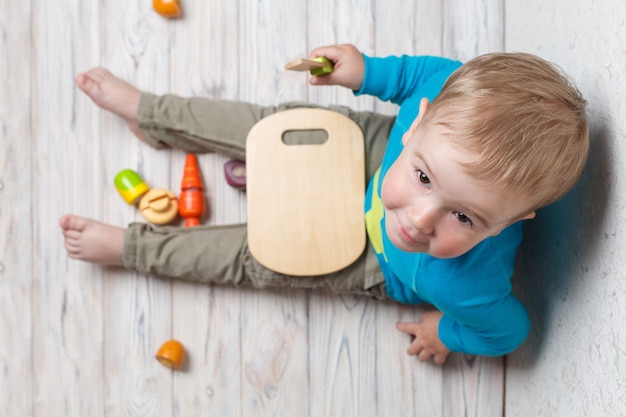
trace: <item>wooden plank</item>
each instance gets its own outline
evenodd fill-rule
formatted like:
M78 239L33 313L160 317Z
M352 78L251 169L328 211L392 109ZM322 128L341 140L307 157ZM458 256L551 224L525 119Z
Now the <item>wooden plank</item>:
M377 393L378 381L375 372L380 353L373 349L376 333L375 320L379 307L373 302L362 298L349 296L341 297L328 291L321 291L311 295L309 303L309 344L311 391L311 415L356 415L367 416L380 415L377 405L379 399ZM372 2L359 0L350 2L325 0L317 2L309 2L308 13L308 52L318 46L342 43L352 43L365 53L373 54L374 20ZM374 99L370 97L355 97L351 91L343 87L309 87L309 96L311 101L325 105L345 105L357 110L373 110Z
M478 55L490 52L504 51L504 0L444 0L444 13L443 52L445 56L463 61L466 61Z
M104 301L106 308L104 324L105 382L107 387L105 402L106 411L114 415L143 416L171 416L173 411L172 390L173 379L172 372L158 363L153 356L161 344L172 337L171 312L171 282L120 270L106 269L103 277L105 292ZM169 79L169 33L174 22L155 13L150 2L134 0L129 2L116 1L117 6L109 5L101 9L100 41L102 46L99 62L118 76L143 90L154 92L167 91ZM129 168L138 171L150 186L169 187L171 182L170 153L155 150L142 143L131 133L123 120L105 111L99 111L100 128L97 134L101 144L103 186L101 190L103 214L99 218L106 222L124 227L132 221L145 222L136 209L122 201L109 184L120 169Z
M258 104L276 104L298 99L303 100L305 86L301 82L303 74L294 73L283 69L286 63L300 57L306 52L305 35L306 26L301 23L306 21L306 4L284 0L274 0L270 2L259 2L252 0L240 0L240 26L239 49L240 65L239 69L240 83L240 99Z
M352 43L361 51L371 55L374 51L374 20L372 4L372 0L357 0L349 2L334 0L322 0L324 1L309 2L308 11L308 41L308 49L305 53L307 57L312 49L322 46L345 43ZM316 87L310 86L308 96L310 101L324 105L344 105L356 110L372 110L374 105L374 99L366 96L357 97L349 90L343 87ZM299 74L303 83L307 83L308 75ZM300 57L295 55L293 59Z
M378 404L380 400L378 396L377 388L381 382L378 378L376 366L382 355L374 349L377 331L375 324L377 303L362 297L350 296L339 296L322 290L310 295L309 321L310 325L309 345L311 389L310 394L312 399L310 411L311 415L374 416L379 415Z
M39 4L32 9L33 45L34 57L32 61L33 79L31 118L33 137L33 180L34 270L35 283L33 287L33 348L32 355L35 393L32 415L99 415L103 414L102 345L102 287L99 270L85 264L69 263L60 241L58 218L67 211L89 212L99 208L99 198L90 198L90 190L97 189L99 164L97 160L85 164L86 150L94 146L88 118L75 119L75 92L73 81L77 65L91 59L96 43L94 26L88 17L95 17L98 8L73 1L65 1L63 5Z
M172 290L172 335L185 344L188 356L188 363L185 371L175 373L173 399L178 416L242 416L239 399L242 391L240 321L241 295L238 289L175 281ZM239 77L237 47L238 37L233 29L238 26L238 2L225 2L221 0L184 2L184 22L173 26L170 50L170 92L183 96L200 96L224 99L236 98ZM244 194L227 186L223 174L224 157L216 154L199 154L198 159L204 183L208 211L203 223L217 224L238 223L245 220L245 207L240 200ZM178 192L183 169L184 157L183 152L171 151L172 188Z
M442 52L442 2L412 2L408 3L402 0L392 0L388 1L378 0L376 4L375 27L375 41L374 50L377 56L402 55L431 55L440 56ZM392 103L376 100L374 109L379 113L396 115L399 107ZM389 28L402 28L407 30L389 30Z
M0 415L32 415L33 391L33 371L31 359L32 345L32 287L34 280L34 269L33 264L34 252L31 242L34 227L32 223L33 209L31 204L33 172L32 156L33 140L30 130L31 76L30 58L32 49L30 3L13 2L8 0L0 0L0 9L4 10L0 18L0 29L4 36L0 44L0 77L3 81L0 85L0 191L0 251L0 335L2 342L0 349L0 389L3 394L0 400Z
M308 328L305 293L286 290L272 292L242 292L241 333L242 361L241 365L242 381L241 405L242 415L308 415L310 406L308 370L305 365L308 357L307 341ZM306 47L306 27L301 23L306 21L306 3L281 0L262 2L251 0L240 0L239 5L240 20L239 27L239 99L259 104L276 104L305 98L306 86L299 82L293 84L294 75L303 75L284 70L284 64L300 56Z
M508 417L535 416L620 416L625 414L626 396L626 280L624 275L626 236L623 231L626 224L619 212L626 198L626 117L626 84L623 79L626 72L626 33L624 29L625 1L604 1L600 9L594 2L544 2L534 0L523 4L506 0L506 51L533 53L558 65L568 74L586 99L590 134L590 154L581 180L564 198L538 212L537 218L524 225L525 234L517 261L515 286L530 315L531 331L526 343L507 358L505 411Z
M444 366L443 383L444 387L443 416L448 417L462 416L475 417L501 417L503 413L503 398L504 368L501 358L492 358L459 354L453 354Z
M289 289L285 291L268 291L261 293L257 290L242 290L241 321L241 339L242 361L240 370L242 374L243 390L241 397L242 416L263 415L284 415L294 416L310 414L311 403L309 373L307 363L309 347L307 337L308 322L305 295L304 291Z
M443 377L446 370L432 363L422 363L414 356L409 356L406 352L410 342L410 337L396 330L395 323L399 321L407 322L412 321L419 321L422 309L414 306L399 306L390 302L378 312L376 320L377 333L376 350L386 354L381 354L377 366L377 373L379 380L379 412L385 412L389 411L395 415L410 415L422 417L441 416L443 412ZM448 401L456 402L457 398L447 398Z

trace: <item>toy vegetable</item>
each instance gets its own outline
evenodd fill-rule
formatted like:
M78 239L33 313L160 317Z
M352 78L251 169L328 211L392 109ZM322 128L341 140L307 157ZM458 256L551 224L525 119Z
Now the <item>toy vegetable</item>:
M178 211L178 203L175 196L171 191L163 189L152 189L142 197L139 208L145 219L154 224L161 225L169 223L176 218Z
M165 366L172 369L179 369L184 362L185 358L185 350L183 345L178 341L173 339L166 342L160 347L155 356L158 361Z
M182 14L182 9L179 0L153 0L153 7L156 12L165 17L171 18L180 17Z
M229 160L224 166L224 172L227 183L234 188L244 190L246 187L246 169L245 162L237 160Z
M193 154L187 154L183 177L181 185L181 193L179 199L179 212L180 216L186 219L185 223L185 227L190 227L200 225L200 219L204 212L204 204L203 187L196 156Z
M117 174L114 179L114 184L118 192L125 201L129 204L136 204L143 195L149 191L149 187L147 185L137 172L130 169L124 169Z

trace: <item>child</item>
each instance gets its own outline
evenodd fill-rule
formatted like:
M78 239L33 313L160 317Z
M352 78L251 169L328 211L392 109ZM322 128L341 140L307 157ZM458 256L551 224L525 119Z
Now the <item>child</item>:
M311 56L327 56L334 64L334 73L311 78L312 85L342 85L359 94L370 94L401 105L397 117L351 111L344 107L330 107L352 118L363 130L366 149L368 188L366 196L365 219L370 245L355 263L338 272L321 277L287 277L264 268L251 255L246 244L246 225L157 228L146 224L131 224L126 230L69 214L60 219L69 256L89 262L124 266L138 272L206 282L238 285L315 287L328 286L336 292L349 292L411 304L429 303L436 308L423 313L420 323L397 323L398 330L415 336L407 353L442 364L451 350L484 355L502 355L513 351L526 337L530 327L526 310L512 294L510 281L515 255L522 238L522 220L534 218L536 210L560 198L574 185L583 170L589 147L585 102L576 88L548 62L529 54L488 54L463 64L438 57L400 57L374 58L363 55L351 44L314 49ZM145 94L101 68L77 76L77 84L97 105L124 118L135 135L155 147L171 146L192 152L218 151L243 160L246 134L258 120L276 111L311 104L291 103L277 107L261 107L243 103Z

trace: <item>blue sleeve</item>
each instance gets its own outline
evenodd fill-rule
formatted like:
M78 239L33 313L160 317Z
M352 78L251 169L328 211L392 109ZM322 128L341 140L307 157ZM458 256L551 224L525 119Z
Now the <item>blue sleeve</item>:
M453 318L444 314L439 322L439 336L442 342L452 351L456 351L488 356L498 356L508 354L517 348L526 338L530 329L530 324L527 312L523 305L513 294L509 293L508 295L488 305L471 307L471 311L461 317Z
M366 94L375 96L384 101L390 101L396 104L401 104L406 98L410 97L427 84L433 76L439 73L444 73L446 77L460 66L460 62L439 57L423 56L404 56L397 57L393 56L384 58L363 56L365 61L365 70L363 83L360 90L354 93L357 95Z

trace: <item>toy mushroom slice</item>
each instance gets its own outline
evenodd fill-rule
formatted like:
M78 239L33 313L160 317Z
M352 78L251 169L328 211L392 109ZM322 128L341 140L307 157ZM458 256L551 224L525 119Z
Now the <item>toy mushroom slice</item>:
M145 219L154 224L161 225L166 224L175 219L178 213L178 202L173 192L165 189L152 189L143 196L139 206L141 213Z
M180 369L185 359L185 350L183 345L178 341L173 339L166 342L160 347L155 356L158 361L165 366L171 369Z

